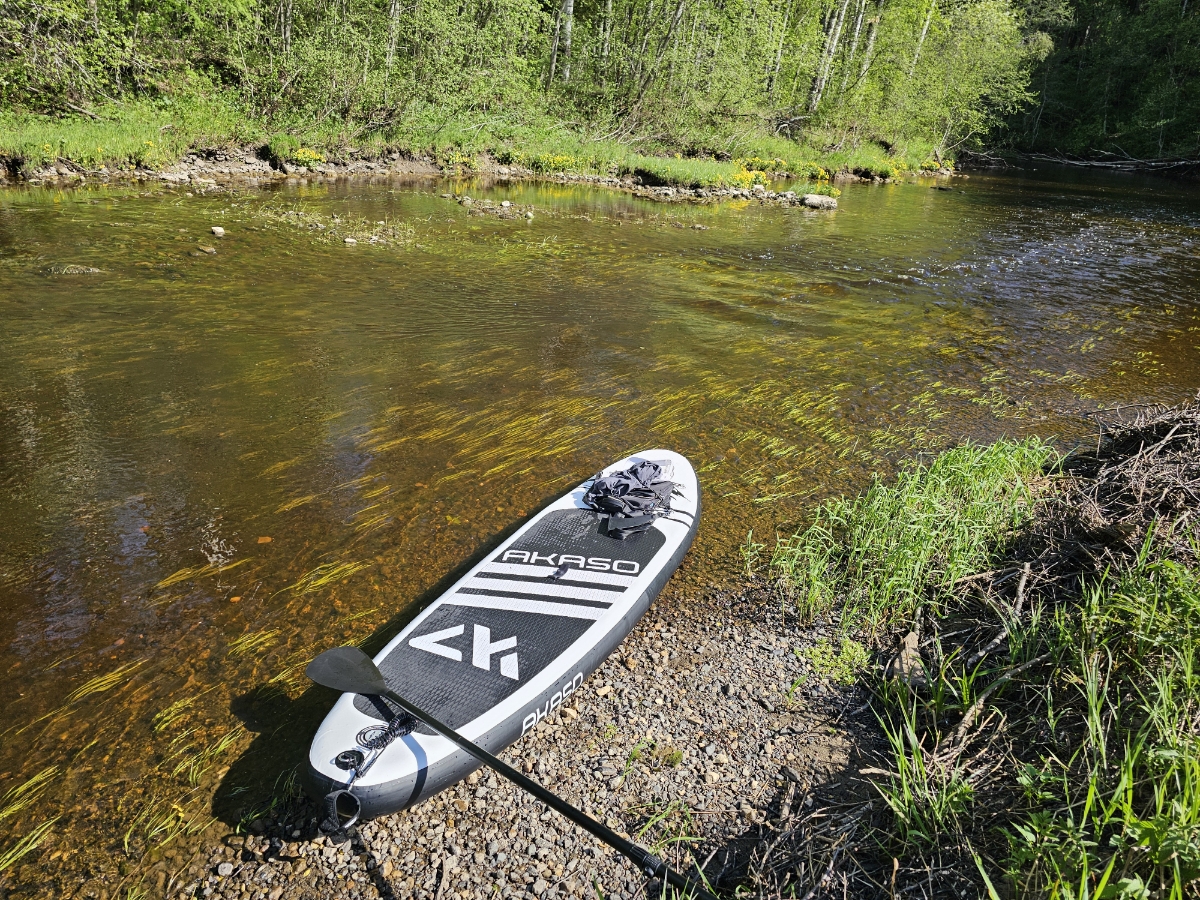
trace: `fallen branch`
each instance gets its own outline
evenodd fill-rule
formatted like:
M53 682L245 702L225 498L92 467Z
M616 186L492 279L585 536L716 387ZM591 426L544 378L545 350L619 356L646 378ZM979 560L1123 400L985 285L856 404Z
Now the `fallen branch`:
M952 737L951 746L961 744L966 733L982 710L987 700L997 689L1023 672L1037 665L1049 660L1052 654L1047 653L1028 661L1007 671L993 682L976 700L968 709Z

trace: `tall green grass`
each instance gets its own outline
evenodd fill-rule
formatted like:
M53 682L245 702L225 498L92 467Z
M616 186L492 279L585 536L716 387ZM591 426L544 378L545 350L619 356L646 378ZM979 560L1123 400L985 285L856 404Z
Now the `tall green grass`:
M1066 713L1050 726L1055 738L1022 767L1018 777L1025 796L1025 811L1008 829L1010 846L1009 875L1021 894L1076 900L1102 897L1183 899L1200 890L1200 574L1169 560L1150 562L1145 553L1130 571L1104 579L1086 590L1083 606L1074 614L1063 613L1045 629L1044 638L1055 660L1051 685Z
M851 499L840 498L821 504L807 529L778 542L769 564L776 583L803 618L810 619L839 606L846 628L858 623L872 629L910 620L923 601L938 607L942 596L959 579L984 569L999 547L1034 511L1034 486L1058 457L1051 445L1034 438L1019 442L1003 441L987 446L969 444L943 453L931 465L908 465L892 484L877 477L862 496Z
M179 161L191 148L212 148L242 145L262 140L263 128L240 114L235 106L221 97L184 96L177 99L143 100L97 106L95 119L83 116L57 117L12 110L0 110L0 156L21 161L28 169L58 162L71 163L91 169L105 166L114 171L134 167L161 167Z
M1008 568L1009 580L975 579L973 593L963 587L968 575L987 575L1021 528L1037 511L1038 498L1052 496L1043 475L1059 461L1047 443L1030 440L956 448L926 466L912 465L891 482L876 480L860 498L824 503L810 528L779 544L772 564L781 587L810 615L842 606L844 628L907 625L920 605L927 625L919 679L876 682L876 713L888 745L883 768L865 768L888 812L872 839L888 857L919 869L932 857L975 862L989 897L1004 874L1010 896L1059 900L1179 900L1200 895L1200 572L1166 556L1151 527L1138 553L1124 557L1119 569L1078 581L1068 560L1089 540L1050 529L1057 548L1030 567ZM997 861L985 866L976 846Z

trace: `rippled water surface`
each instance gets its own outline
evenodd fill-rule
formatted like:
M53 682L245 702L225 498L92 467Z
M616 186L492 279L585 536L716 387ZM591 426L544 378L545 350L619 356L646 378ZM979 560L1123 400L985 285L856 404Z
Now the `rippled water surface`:
M606 462L647 446L670 446L692 457L705 489L705 518L696 546L659 604L660 615L736 578L747 530L766 543L820 498L857 487L903 458L970 438L1040 433L1071 443L1095 437L1091 416L1105 406L1185 399L1200 386L1200 192L1187 185L1044 170L955 180L951 192L920 183L847 188L836 214L728 203L719 207L657 206L619 194L559 186L360 182L190 196L181 191L27 189L0 194L0 856L37 841L6 873L13 896L118 895L184 866L202 828L237 826L282 796L329 699L306 689L301 668L318 649L353 640L377 647L460 567L549 499ZM451 189L534 207L533 221L477 215L438 194ZM349 246L326 234L358 218L389 242Z

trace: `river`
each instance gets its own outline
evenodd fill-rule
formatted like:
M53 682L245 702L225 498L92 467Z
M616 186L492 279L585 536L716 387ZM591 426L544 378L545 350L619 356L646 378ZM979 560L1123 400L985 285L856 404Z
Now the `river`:
M376 648L454 573L552 496L629 451L665 445L689 455L700 474L707 507L698 542L652 616L732 585L821 498L863 487L872 473L958 442L1034 433L1057 438L1063 449L1096 438L1096 420L1117 405L1183 401L1200 387L1200 191L1195 186L1042 167L953 180L847 187L835 213L731 202L719 206L659 205L613 192L563 184L359 181L189 195L183 188L31 187L0 192L0 796L0 855L11 896L126 897L184 865L204 828L229 829L263 814L287 792L329 698L306 687L302 666L321 648L352 641ZM440 195L452 191L532 208L533 218L496 219ZM384 241L351 245L327 234L355 220Z

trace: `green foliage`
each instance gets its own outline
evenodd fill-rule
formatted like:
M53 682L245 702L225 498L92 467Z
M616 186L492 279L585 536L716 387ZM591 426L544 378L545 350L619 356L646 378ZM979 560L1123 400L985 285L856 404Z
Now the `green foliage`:
M1021 442L1000 442L988 446L966 445L942 454L930 466L912 465L902 471L893 485L877 478L864 495L853 500L835 499L820 506L809 528L777 543L771 564L778 586L804 617L810 618L842 603L844 624L859 622L873 628L909 620L922 602L934 603L958 579L982 569L1003 540L1032 513L1033 484L1057 457L1050 446L1034 438Z
M1195 714L1200 695L1200 575L1171 561L1149 562L1144 559L1125 574L1089 587L1079 614L1062 618L1042 635L1058 661L1052 685L1062 694L1061 701L1079 708L1078 742L1066 753L1042 747L1038 764L1027 765L1020 777L1029 808L1010 831L1010 876L1026 894L1065 897L1192 897L1200 877L1200 733Z
M136 100L120 104L113 103L97 106L95 112L99 119L76 117L65 119L55 116L10 109L0 109L0 155L34 167L61 160L95 168L105 164L111 169L166 165L176 161L191 148L213 148L254 142L259 136L257 129L236 110L220 100L191 95L180 99Z
M949 450L928 467L903 471L893 486L877 482L858 500L827 505L817 523L833 523L843 547L831 552L826 533L817 530L783 548L803 560L848 604L889 601L907 607L916 597L943 598L929 610L956 618L941 621L921 646L921 678L878 685L878 719L888 740L887 769L867 769L891 816L877 837L890 854L958 851L974 858L991 896L998 896L971 841L994 841L992 856L1003 860L1014 897L1179 899L1196 895L1200 878L1200 571L1158 556L1153 528L1138 553L1101 577L1061 576L1059 588L1044 596L1033 584L1051 582L1063 554L1014 588L951 594L946 590L958 576L983 573L1016 525L1029 516L1034 480L1056 457L1046 445L1031 441ZM977 617L985 607L999 617L985 629ZM973 654L962 635L983 632ZM986 827L971 813L986 800ZM993 746L998 733L1007 735L1003 750ZM913 534L919 526L934 536L927 540Z
M694 171L683 161L676 184L751 184L784 170L778 161L822 160L800 174L818 181L827 154L904 156L913 142L945 151L978 137L1023 100L1035 43L1024 39L1013 0L973 0L943 7L935 0L796 0L667 2L620 0L575 7L568 47L563 10L531 0L464 0L463 4L327 3L322 0L174 0L148 5L127 0L0 0L0 109L19 135L3 137L3 149L33 162L66 157L87 164L108 158L118 165L157 165L191 146L270 136L269 153L284 162L305 148L318 155L401 149L467 158L508 147L535 171L585 170L606 173L632 153L656 157L673 150L697 161ZM35 121L31 114L83 117L96 129L73 126L80 139L55 143L56 118ZM103 131L104 122L129 120L127 139Z
M869 658L865 645L844 636L841 641L840 650L835 650L827 640L821 640L807 650L805 654L816 676L827 678L835 683L843 685L853 685L860 672L866 668Z
M1044 59L1031 82L1040 94L1037 103L1012 121L1014 142L1022 148L1087 155L1110 154L1119 158L1196 157L1200 147L1200 7L1180 0L1150 0L1136 4L1110 0L1076 0L1072 4L1048 2L1043 9L1031 4L1028 18L1053 37L1044 36L1036 50Z
M880 719L890 747L894 768L887 780L875 784L892 814L896 825L895 835L901 844L935 848L944 834L958 830L960 816L967 812L974 797L974 791L965 772L959 767L942 765L917 734L918 711L912 697L902 697L892 717Z

